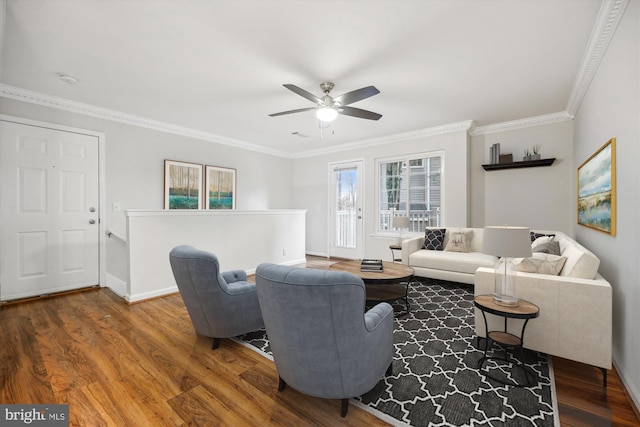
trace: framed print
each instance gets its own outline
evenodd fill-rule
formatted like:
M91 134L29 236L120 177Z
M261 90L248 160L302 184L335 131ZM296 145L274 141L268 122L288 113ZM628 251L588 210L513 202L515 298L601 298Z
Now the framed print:
M616 232L616 152L615 147L616 139L612 138L599 149L578 168L578 189L577 218L578 224L598 230L614 236Z
M236 170L234 169L212 166L206 166L205 181L206 198L205 201L205 209L235 209L236 205Z
M201 205L202 183L202 165L192 163L169 160L165 160L164 185L164 209L200 209Z

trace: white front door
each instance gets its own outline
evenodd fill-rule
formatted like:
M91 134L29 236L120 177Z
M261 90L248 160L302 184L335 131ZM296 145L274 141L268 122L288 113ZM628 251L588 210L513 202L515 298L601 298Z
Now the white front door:
M99 284L98 137L4 121L0 121L0 301L56 292Z
M351 259L361 259L363 255L363 226L364 220L363 207L363 161L359 161L330 164L330 199L329 204L330 256Z

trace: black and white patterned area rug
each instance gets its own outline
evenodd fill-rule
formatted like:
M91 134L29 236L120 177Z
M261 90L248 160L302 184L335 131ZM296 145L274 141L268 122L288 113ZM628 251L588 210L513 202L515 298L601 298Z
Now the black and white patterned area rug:
M394 322L394 346L393 375L382 379L371 392L351 401L393 425L428 426L558 426L553 370L546 355L525 350L525 361L534 377L534 385L530 387L506 386L484 375L488 368L493 376L522 382L524 378L519 368L512 371L511 366L490 361L485 364L482 373L476 367L484 352L477 348L474 325L473 286L420 278L421 282L412 282L409 293L411 312L403 316L398 312L405 309L404 304L393 304L397 312ZM268 341L264 330L238 337L240 342L272 359Z

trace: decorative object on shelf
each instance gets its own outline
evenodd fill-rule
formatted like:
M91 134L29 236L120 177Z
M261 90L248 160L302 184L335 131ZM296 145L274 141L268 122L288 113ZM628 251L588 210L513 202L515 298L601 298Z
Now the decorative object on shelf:
M616 138L611 138L578 168L578 199L577 204L578 208L577 217L578 224L598 230L614 236L616 231Z
M533 161L540 160L541 156L540 152L541 146L538 144L537 144L533 146L529 161Z
M530 152L529 149L524 149L524 152L523 161L535 161L540 160L541 156L540 151L541 147L539 144L537 144L533 146L533 147Z
M236 209L236 169L213 166L206 166L205 183L206 195L204 205L204 209Z
M552 165L556 158L550 158L548 159L542 159L535 161L522 161L510 163L502 164L485 164L481 166L487 171L499 170L504 169L523 168L544 166L548 166Z
M508 164L513 163L513 155L511 154L501 154L499 157L499 164Z
M500 143L494 143L490 148L490 164L495 164L499 163L500 153Z
M405 216L395 216L392 220L392 225L395 229L399 231L399 233L397 237L397 244L400 245L402 244L403 236L403 230L409 228L409 218Z
M516 292L515 279L513 275L514 268L510 258L531 257L532 255L530 235L530 230L526 227L504 226L485 226L483 233L483 253L496 256L501 258L495 268L496 272L495 277L495 286L493 298L496 304L507 306L518 306L518 300Z
M168 160L164 160L165 169L164 176L164 209L200 209L201 205L202 183L202 165L193 163Z

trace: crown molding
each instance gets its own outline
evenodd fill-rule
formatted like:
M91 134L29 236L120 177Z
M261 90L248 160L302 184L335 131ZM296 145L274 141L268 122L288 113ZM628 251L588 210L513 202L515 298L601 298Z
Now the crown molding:
M574 117L566 112L559 112L550 114L532 117L489 125L478 126L469 133L474 136L497 133L502 132L537 126L546 125L573 120Z
M302 152L293 154L289 157L295 159L318 156L321 155L347 151L357 149L364 149L385 144L409 141L432 136L460 131L468 132L473 125L473 120L459 122L423 129L389 136L370 139L351 143L343 144L339 146L330 147Z
M603 0L586 49L567 103L566 111L570 116L575 116L592 81L610 43L621 19L630 0Z
M3 97L57 109L63 110L107 120L169 133L212 142L281 157L290 158L290 154L284 151L276 150L218 135L192 129L142 117L61 98L0 83L0 97Z

